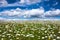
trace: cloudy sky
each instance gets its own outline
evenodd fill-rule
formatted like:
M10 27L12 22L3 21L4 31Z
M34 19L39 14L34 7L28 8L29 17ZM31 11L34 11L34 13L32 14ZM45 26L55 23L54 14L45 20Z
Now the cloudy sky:
M60 19L60 0L0 0L0 19Z

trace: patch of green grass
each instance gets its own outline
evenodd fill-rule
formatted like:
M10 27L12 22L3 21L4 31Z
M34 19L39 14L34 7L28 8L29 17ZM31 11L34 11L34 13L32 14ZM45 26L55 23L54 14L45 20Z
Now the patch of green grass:
M0 40L60 40L60 25L58 24L48 23L44 23L36 22L38 23L31 22L33 23L27 22L23 23L0 23Z

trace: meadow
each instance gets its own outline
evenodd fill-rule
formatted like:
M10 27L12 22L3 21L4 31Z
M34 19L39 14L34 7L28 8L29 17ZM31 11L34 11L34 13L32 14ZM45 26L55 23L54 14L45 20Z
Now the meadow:
M60 40L60 21L26 21L24 22L0 22L0 40Z

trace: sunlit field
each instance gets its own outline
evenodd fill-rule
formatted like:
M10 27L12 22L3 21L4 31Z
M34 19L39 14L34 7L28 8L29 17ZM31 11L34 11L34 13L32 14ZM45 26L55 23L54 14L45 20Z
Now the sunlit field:
M0 22L0 40L60 40L60 21L26 21L24 22Z

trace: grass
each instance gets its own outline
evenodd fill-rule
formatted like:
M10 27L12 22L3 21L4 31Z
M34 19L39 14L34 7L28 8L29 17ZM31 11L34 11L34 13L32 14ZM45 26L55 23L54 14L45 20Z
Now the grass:
M0 23L0 40L60 40L60 24L55 22L56 23L51 22L47 21L49 22L30 22L16 23L9 23L11 22L4 23Z

